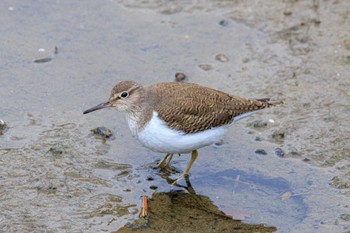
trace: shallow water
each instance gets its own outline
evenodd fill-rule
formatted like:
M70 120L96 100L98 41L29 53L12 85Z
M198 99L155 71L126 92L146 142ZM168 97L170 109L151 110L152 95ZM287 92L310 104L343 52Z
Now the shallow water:
M122 113L107 109L83 116L82 111L107 99L112 86L121 80L130 79L146 84L164 81L173 81L176 72L185 72L188 81L222 90L237 95L254 98L273 97L284 101L284 105L258 113L238 122L231 128L223 145L204 148L199 151L200 156L191 170L191 182L196 194L209 200L221 211L248 224L263 224L276 227L278 232L346 232L350 230L349 209L349 109L348 46L349 37L342 29L349 25L347 9L349 3L332 3L320 1L312 3L273 2L257 5L251 1L239 2L221 1L189 3L157 2L128 3L121 1L50 2L40 1L2 1L0 10L2 22L0 50L2 54L0 76L1 119L9 126L0 139L0 232L7 232L108 232L115 231L138 218L141 196L146 195L157 200L159 193L171 196L173 191L184 189L169 185L153 167L163 155L152 152L143 147L131 136ZM114 132L113 140L104 140L93 135L90 130L102 125ZM172 165L179 170L184 169L189 159L188 155L173 158ZM275 148L281 148L285 154L282 158L274 153ZM167 209L164 201L165 219L175 213ZM171 228L181 231L181 220ZM264 149L267 155L256 154L255 149ZM224 55L228 60L216 59L217 55Z

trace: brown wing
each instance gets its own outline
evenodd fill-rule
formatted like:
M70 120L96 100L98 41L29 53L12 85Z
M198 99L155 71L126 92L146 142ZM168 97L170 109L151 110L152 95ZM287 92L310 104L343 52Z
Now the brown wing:
M208 129L231 123L235 117L244 113L262 109L271 106L266 100L262 101L246 99L230 95L220 91L190 83L159 83L149 87L154 96L157 96L158 102L154 102L156 111L158 112L158 116L166 122L170 127L189 133L196 133Z

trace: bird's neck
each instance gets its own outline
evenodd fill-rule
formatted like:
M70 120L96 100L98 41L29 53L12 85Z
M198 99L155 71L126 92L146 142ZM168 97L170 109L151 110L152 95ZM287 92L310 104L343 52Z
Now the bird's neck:
M139 94L137 103L134 103L131 107L127 109L127 118L130 130L132 131L133 135L135 135L143 129L147 123L152 117L152 113L153 111L151 107L151 97L146 95L146 93L141 93Z

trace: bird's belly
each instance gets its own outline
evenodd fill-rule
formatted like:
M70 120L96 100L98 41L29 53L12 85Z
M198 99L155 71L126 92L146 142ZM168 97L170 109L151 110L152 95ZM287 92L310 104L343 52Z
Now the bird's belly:
M200 132L192 134L187 134L181 131L175 130L168 127L163 120L158 117L155 111L151 120L144 128L144 129L137 133L138 140L146 147L154 151L166 153L187 153L200 148L217 142L222 139L226 132L228 127L227 125L210 129L204 132Z

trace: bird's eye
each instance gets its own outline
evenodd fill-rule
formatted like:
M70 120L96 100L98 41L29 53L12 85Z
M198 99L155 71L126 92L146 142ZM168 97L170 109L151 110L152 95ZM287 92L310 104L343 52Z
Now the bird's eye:
M128 96L128 92L122 92L120 96L123 98L127 97Z

